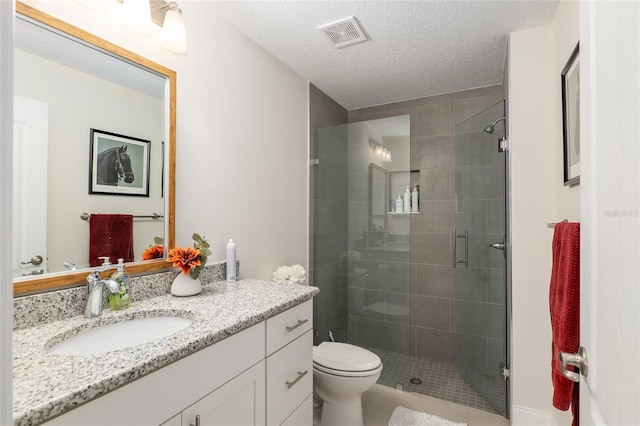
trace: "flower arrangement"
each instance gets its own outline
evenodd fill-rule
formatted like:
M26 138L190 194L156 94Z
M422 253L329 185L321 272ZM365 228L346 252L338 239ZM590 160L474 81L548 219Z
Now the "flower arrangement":
M142 254L142 260L148 260L160 258L164 258L164 239L160 237L154 237L154 244L149 246Z
M207 261L207 257L211 255L210 245L205 239L205 238L194 232L193 237L194 243L193 248L189 247L184 248L178 247L169 250L167 261L173 262L173 266L181 268L182 271L185 275L190 274L193 279L197 279L199 276Z
M306 277L306 272L303 266L296 264L289 266L279 266L273 274L273 281L281 283L289 283L301 284L305 281Z

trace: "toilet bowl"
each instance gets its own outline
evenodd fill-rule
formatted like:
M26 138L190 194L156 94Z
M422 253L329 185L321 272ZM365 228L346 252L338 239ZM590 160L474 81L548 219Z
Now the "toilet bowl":
M338 425L353 426L363 426L362 403L362 394L371 388L379 378L383 367L380 358L372 352L354 345L334 342L324 342L313 348L313 360L314 392L322 401L321 414L318 426L334 426Z

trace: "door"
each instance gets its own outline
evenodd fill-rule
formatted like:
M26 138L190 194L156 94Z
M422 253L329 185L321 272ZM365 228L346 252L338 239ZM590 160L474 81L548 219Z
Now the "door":
M636 2L581 2L580 80L582 153L581 168L581 328L580 345L586 348L589 360L588 377L581 377L580 392L580 424L640 425L640 273L639 269L640 249L640 80L640 4Z
M47 173L48 151L48 104L15 95L14 104L14 119L13 224L13 272L13 276L36 275L47 271Z
M451 264L454 268L455 290L453 327L454 331L454 361L457 372L476 392L498 412L508 417L507 394L508 386L503 374L507 364L507 316L506 291L507 287L506 226L506 152L498 147L505 134L504 105L502 101L456 126L454 196L455 228L453 237L454 257Z

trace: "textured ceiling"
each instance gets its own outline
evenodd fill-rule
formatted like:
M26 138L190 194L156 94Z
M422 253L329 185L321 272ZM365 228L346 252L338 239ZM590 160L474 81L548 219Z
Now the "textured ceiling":
M558 0L516 1L476 1L218 1L210 3L220 14L264 48L318 87L347 109L352 109L502 83L507 33L550 23L558 4ZM355 16L369 37L368 41L338 49L334 48L317 27L350 16Z

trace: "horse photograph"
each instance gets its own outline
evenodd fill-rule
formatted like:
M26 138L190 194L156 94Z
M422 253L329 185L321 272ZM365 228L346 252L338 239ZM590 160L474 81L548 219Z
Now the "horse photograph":
M108 194L149 196L149 149L150 141L103 131L95 129L91 129L89 194Z

